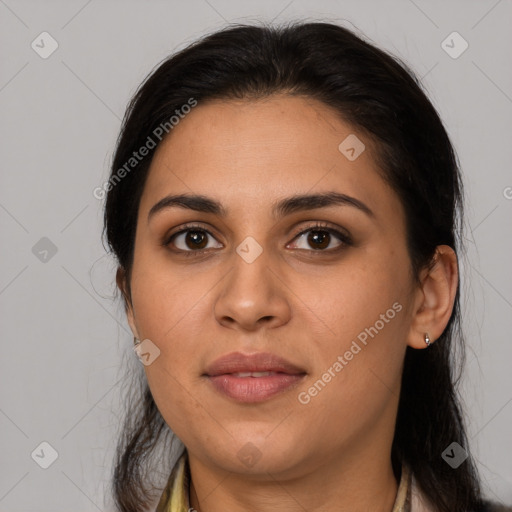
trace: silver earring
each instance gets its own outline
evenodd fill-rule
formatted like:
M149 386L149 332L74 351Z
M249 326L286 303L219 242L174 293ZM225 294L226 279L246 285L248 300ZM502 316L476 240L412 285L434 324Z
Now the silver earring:
M141 340L140 340L135 337L134 338L134 346L136 346L140 344L141 342Z
M427 346L427 347L430 346L431 342L430 338L428 334L429 333L425 333L424 335L424 339Z

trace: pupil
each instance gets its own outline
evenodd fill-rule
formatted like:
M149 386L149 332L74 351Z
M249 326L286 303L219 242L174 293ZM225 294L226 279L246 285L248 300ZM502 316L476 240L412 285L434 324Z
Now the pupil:
M313 248L317 249L323 249L329 245L329 240L330 234L324 231L311 231L308 237L308 242L314 245L318 246Z

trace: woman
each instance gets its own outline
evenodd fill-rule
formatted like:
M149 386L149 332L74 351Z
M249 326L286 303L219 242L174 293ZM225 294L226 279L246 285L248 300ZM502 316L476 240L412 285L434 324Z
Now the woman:
M165 488L157 494L157 511L363 511L461 512L501 509L484 501L468 445L454 383L453 350L461 340L458 263L463 197L456 157L442 122L411 72L402 63L343 28L329 23L298 23L283 27L239 25L211 34L163 62L143 83L129 105L114 158L110 180L106 184L105 233L119 264L117 281L146 378L141 401L132 404L118 449L113 491L120 511L139 511L155 505L156 458L171 459L168 439L182 442L182 453L173 466Z

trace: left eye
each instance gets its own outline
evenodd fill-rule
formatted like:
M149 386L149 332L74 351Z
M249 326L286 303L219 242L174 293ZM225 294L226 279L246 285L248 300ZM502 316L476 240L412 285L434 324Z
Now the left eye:
M333 249L332 245L331 245L334 239L338 238L339 242L335 247L350 243L347 237L341 233L331 229L320 228L312 228L299 234L295 239L307 243L310 247L300 247L296 246L291 248L300 249L311 250L311 247L315 251L329 249Z
M169 242L173 242L177 249L189 252L192 251L202 250L212 248L220 248L222 245L212 247L208 245L208 241L207 237L210 236L213 240L213 236L208 231L201 229L189 229L180 232L173 236Z

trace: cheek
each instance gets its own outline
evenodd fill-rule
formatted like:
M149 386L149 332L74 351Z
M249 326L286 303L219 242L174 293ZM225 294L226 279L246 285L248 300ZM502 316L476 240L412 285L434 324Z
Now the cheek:
M140 276L139 282L135 279L133 294L133 301L138 327L142 336L151 340L159 349L159 355L151 365L145 366L146 377L155 402L167 422L178 436L182 435L187 439L187 430L190 426L188 418L200 418L202 409L200 401L201 397L197 395L197 387L201 366L201 354L205 347L205 333L204 318L200 318L200 312L205 306L204 283L195 283L193 279L184 282L169 278L156 271Z
M159 354L152 364L144 367L151 392L158 407L168 424L172 425L178 435L181 419L197 414L197 402L194 398L194 384L192 380L197 378L200 372L200 356L205 344L204 322L198 317L198 313L204 305L204 281L198 284L192 279L177 282L175 278L170 277L153 267L151 272L133 273L132 296L137 326L141 338L151 340L158 348Z
M301 294L310 298L308 302L321 318L325 320L326 331L330 331L333 339L338 338L341 344L356 337L377 322L379 332L391 332L390 326L396 328L406 316L405 308L409 286L407 276L403 270L407 265L406 261L401 262L395 252L391 251L388 258L383 254L373 256L368 254L361 258L359 254L346 262L340 270L312 285L311 281L304 281Z
M313 352L315 370L303 387L297 390L297 399L305 419L315 417L315 426L325 439L326 447L335 439L344 440L351 439L361 431L377 424L391 410L398 397L401 379L402 367L406 346L403 342L407 324L404 314L405 308L397 301L391 304L383 300L384 308L368 308L363 314L357 305L347 303L346 313L343 317L343 321L334 326L339 336L320 339Z
M187 366L178 355L169 356L164 354L151 365L145 368L147 380L151 393L159 411L172 431L181 439L189 443L199 443L204 437L204 433L201 428L196 428L192 423L199 426L208 424L211 419L211 411L208 415L208 406L187 379L186 375L180 373L179 369Z
M378 408L389 392L399 384L402 364L406 346L405 341L409 323L407 303L408 299L408 278L401 268L408 268L401 264L394 252L390 252L391 257L367 258L350 265L350 272L340 272L335 279L325 279L318 288L309 287L309 293L313 295L314 311L323 319L325 327L312 338L316 341L311 351L311 359L314 363L315 373L310 380L309 387L301 390L305 392L304 401L314 400L327 406L333 403L349 405L353 410L361 410L368 406Z
M166 267L158 264L144 265L149 270L139 271L135 266L132 279L132 298L137 325L143 336L150 339L162 349L168 345L176 342L186 333L192 338L198 327L195 317L197 309L201 308L201 299L205 294L205 281L191 277L185 279L175 277Z

